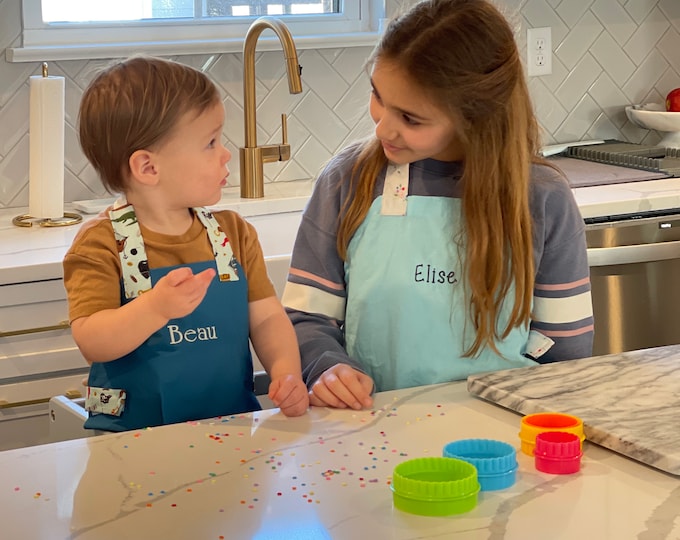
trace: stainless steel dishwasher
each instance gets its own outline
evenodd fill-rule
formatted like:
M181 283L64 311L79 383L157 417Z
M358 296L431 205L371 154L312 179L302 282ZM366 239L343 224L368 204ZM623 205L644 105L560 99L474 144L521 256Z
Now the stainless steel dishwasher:
M680 307L680 208L665 208L621 215L605 215L585 218L595 330L593 355L600 355L680 343L680 318L676 315ZM644 181L680 176L680 149L643 145L612 140L600 144L572 146L554 162L565 174L572 188Z
M680 231L680 208L660 212L601 219L585 220L595 325L594 355L599 355L680 343Z

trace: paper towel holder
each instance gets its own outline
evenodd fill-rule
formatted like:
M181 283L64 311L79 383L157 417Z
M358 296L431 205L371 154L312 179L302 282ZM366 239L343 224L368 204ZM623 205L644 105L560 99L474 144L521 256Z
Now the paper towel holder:
M32 216L29 214L20 215L13 218L12 222L15 226L24 227L32 227L34 223L35 223L43 227L55 227L66 226L76 224L82 221L82 216L78 214L63 211L61 217L51 218L40 218ZM45 62L42 63L42 78L47 78L49 74L48 71L48 64Z

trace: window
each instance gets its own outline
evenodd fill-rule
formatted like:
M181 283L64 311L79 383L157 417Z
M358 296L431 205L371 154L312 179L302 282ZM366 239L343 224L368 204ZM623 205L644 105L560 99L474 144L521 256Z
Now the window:
M372 45L376 40L379 22L384 15L384 0L88 0L23 0L23 41L22 46L8 49L6 56L9 61L31 61L120 57L139 52L169 55L241 51L243 38L253 20L260 16L274 16L284 21L294 36L298 49L336 47L354 45ZM261 39L265 49L267 40L275 43L274 34L264 33Z
M116 3L86 0L41 0L42 23L112 21L126 21L150 19L213 19L223 17L243 17L269 15L300 15L341 13L339 0L185 0L118 0Z

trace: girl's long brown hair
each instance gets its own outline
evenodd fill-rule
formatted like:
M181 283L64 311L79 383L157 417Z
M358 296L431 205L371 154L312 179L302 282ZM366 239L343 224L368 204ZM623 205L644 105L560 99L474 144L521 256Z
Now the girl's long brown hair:
M497 351L495 340L507 337L513 328L527 325L530 318L534 280L532 224L529 208L529 179L532 162L538 160L539 134L512 29L502 14L486 0L427 0L417 4L405 14L391 21L373 54L370 63L383 59L395 63L437 104L457 122L463 145L464 161L462 205L465 231L465 277L470 297L470 316L475 328L475 340L464 355L475 356L485 345ZM373 138L365 143L352 172L351 182L355 195L345 208L339 227L337 247L341 257L346 258L348 244L371 206L376 180L387 162L379 140ZM505 328L499 330L497 322L506 294L513 301L511 314Z

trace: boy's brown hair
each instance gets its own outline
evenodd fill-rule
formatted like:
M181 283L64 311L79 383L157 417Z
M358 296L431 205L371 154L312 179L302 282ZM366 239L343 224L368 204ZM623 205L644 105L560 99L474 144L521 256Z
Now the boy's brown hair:
M142 149L152 149L162 143L185 114L191 112L199 115L220 100L218 89L204 73L186 65L154 57L137 56L114 64L97 74L83 94L80 106L78 123L80 145L85 155L99 175L106 190L111 193L124 192L129 171L129 158L136 151Z

